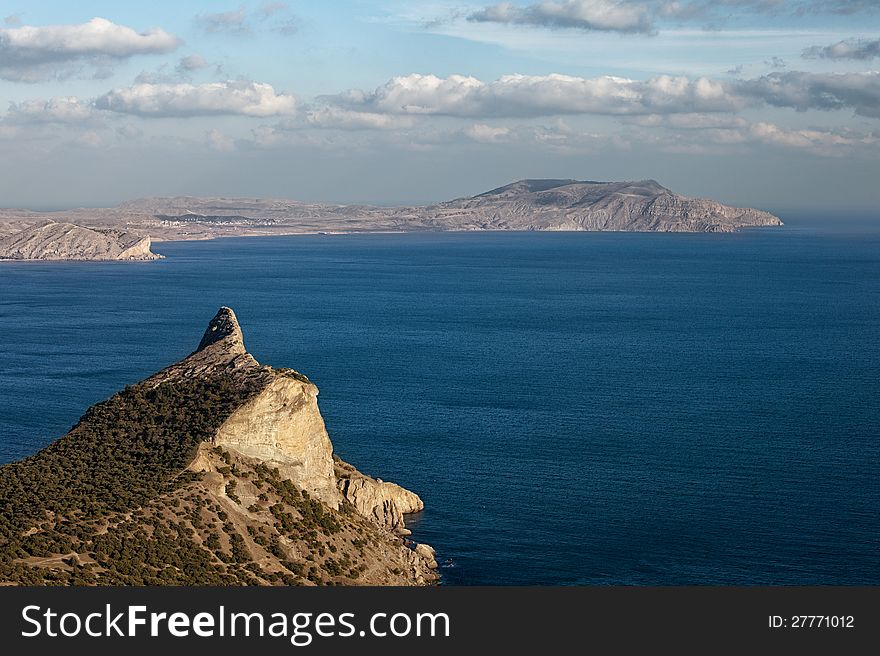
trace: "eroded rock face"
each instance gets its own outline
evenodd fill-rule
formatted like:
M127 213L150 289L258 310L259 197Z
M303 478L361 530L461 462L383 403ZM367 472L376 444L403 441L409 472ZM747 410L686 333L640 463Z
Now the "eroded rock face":
M280 374L254 399L237 410L223 425L214 438L214 444L260 460L270 467L277 467L283 476L290 479L328 505L337 509L342 497L336 486L332 454L333 449L317 404L318 391L316 385Z
M308 378L290 369L277 369L261 365L246 350L240 325L232 309L223 306L211 321L196 351L189 357L156 375L157 382L171 376L205 375L213 370L227 370L260 382L261 391L237 409L223 424L214 437L213 444L279 469L281 474L329 506L338 509L345 498L357 511L380 527L406 536L404 515L422 510L425 506L420 497L396 484L369 477L333 455L333 448L317 403L318 389Z
M374 521L377 525L402 534L410 533L405 528L404 515L424 510L424 503L418 495L396 484L372 478L363 474L349 464L337 459L336 464L336 478L338 488L344 498L356 508L358 512Z

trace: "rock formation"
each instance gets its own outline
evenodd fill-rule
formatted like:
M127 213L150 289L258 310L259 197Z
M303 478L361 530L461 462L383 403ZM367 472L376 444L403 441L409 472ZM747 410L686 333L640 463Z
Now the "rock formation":
M418 495L395 484L366 476L347 463L337 459L335 472L338 489L346 500L351 503L363 515L370 518L378 525L392 530L403 535L409 534L404 523L404 515L420 511L424 508L424 503Z
M57 223L49 221L41 224L25 228L0 239L0 259L25 260L105 260L138 261L159 259L161 256L151 252L151 240L149 236L109 229L100 230L92 229L68 223Z
M436 581L434 550L405 541L404 515L424 508L420 497L394 484L371 478L336 458L317 405L317 388L303 374L260 364L245 348L241 329L232 309L220 308L193 354L90 409L68 434L39 453L23 461L0 467L0 501L6 509L0 519L0 581L31 584L60 583L121 584L350 584L421 585Z

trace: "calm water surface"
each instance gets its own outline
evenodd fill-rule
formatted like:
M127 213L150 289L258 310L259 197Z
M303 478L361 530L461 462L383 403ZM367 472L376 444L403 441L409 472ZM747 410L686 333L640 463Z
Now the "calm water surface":
M319 385L321 407L337 452L363 470L420 492L428 508L410 522L417 538L435 546L448 584L880 583L880 233L832 233L787 228L727 235L606 234L456 234L281 237L157 244L166 261L140 264L0 264L0 462L34 453L67 430L89 405L191 352L220 304L236 308L250 351L262 362L299 369Z

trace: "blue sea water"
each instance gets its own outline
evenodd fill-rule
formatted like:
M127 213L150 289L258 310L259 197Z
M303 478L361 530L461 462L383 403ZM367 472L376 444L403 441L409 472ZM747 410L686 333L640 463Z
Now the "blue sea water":
M31 454L65 432L89 405L193 351L207 322L221 304L236 308L250 351L263 362L300 369L320 386L320 404L337 452L360 469L420 492L428 508L409 522L415 538L435 546L447 584L880 584L880 234L784 228L732 234L434 234L278 237L157 244L167 260L140 264L0 263L0 462Z

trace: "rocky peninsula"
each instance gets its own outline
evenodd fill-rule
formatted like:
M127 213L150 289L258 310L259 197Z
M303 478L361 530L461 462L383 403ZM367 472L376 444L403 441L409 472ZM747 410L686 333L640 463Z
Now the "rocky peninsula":
M151 240L149 236L134 232L111 229L93 229L65 222L59 223L49 220L36 225L24 227L0 239L0 260L16 260L137 261L153 260L162 257L151 251Z
M233 310L223 307L211 321L195 353L90 408L70 432L35 455L0 468L0 583L28 585L428 585L438 580L433 548L408 541L404 517L425 507L419 496L397 485L372 478L336 457L317 404L318 389L307 377L291 369L262 366L245 348L242 332Z

